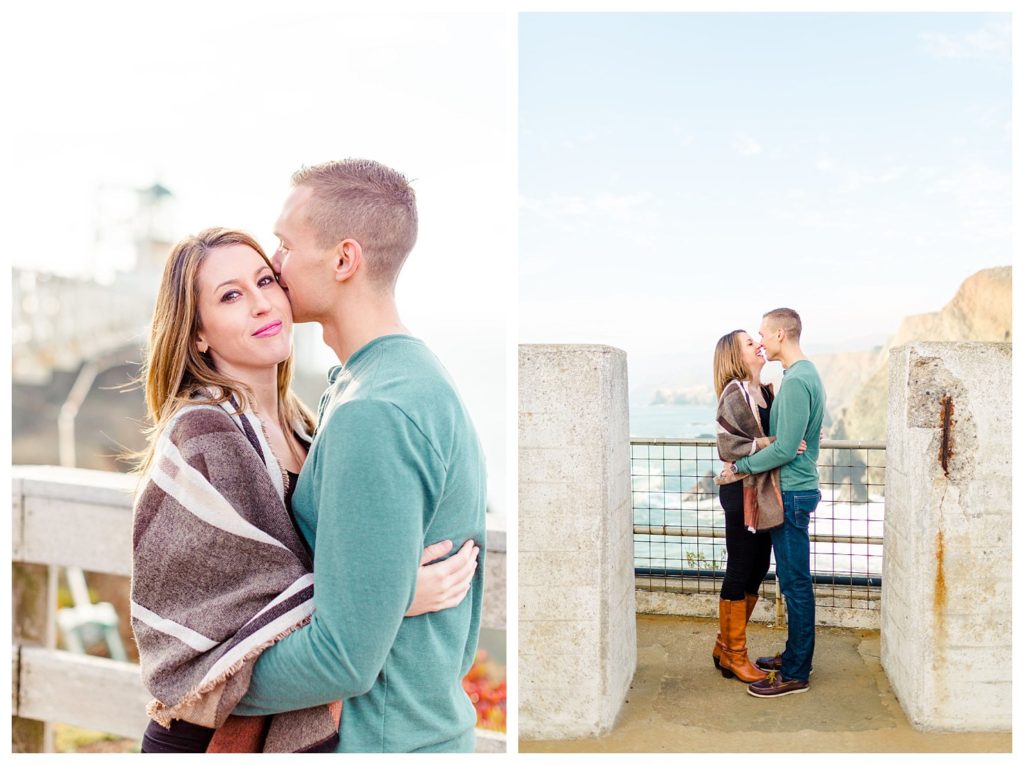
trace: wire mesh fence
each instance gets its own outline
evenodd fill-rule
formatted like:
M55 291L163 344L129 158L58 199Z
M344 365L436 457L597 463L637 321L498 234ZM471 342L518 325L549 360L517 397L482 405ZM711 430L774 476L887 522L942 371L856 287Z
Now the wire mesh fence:
M725 520L714 478L722 469L714 439L633 439L631 445L634 540L634 565L639 589L684 592L718 592L726 567ZM818 462L822 499L811 519L811 569L818 600L830 596L833 606L878 609L881 581L885 470L885 442L823 441ZM761 594L774 596L775 566L774 557Z

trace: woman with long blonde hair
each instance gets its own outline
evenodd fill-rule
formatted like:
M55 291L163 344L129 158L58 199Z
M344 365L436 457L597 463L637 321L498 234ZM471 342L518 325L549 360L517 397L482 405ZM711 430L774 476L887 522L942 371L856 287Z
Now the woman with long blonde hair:
M315 418L290 389L293 370L290 305L264 252L253 238L242 231L214 228L184 239L171 250L156 302L144 375L150 429L148 447L139 457L140 484L136 495L133 535L132 617L144 683L154 698L147 709L152 719L143 739L142 752L259 751L335 751L341 702L260 718L229 716L233 707L245 693L254 663L263 650L308 622L313 610L313 574L306 529L298 528L290 508L291 495L312 438ZM425 565L449 553L453 543L443 539L425 548L415 595L406 617L457 606L468 591L479 551L468 541L458 553L435 565Z
M777 470L755 476L737 475L715 479L720 486L719 497L725 516L727 563L719 600L720 629L712 654L714 664L726 678L736 677L748 684L763 679L767 675L749 660L746 644L746 627L758 601L760 586L769 568L772 547L769 529L782 523L782 508ZM765 447L774 440L769 434L769 416L774 397L773 386L761 384L761 373L765 360L757 343L744 330L735 330L718 339L714 353L713 374L718 404L716 417L719 458L729 463Z

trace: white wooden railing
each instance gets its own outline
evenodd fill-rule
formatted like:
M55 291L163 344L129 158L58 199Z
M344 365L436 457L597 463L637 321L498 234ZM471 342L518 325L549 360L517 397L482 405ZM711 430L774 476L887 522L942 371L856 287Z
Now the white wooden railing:
M131 565L131 495L135 479L124 474L48 466L31 466L12 469L12 582L13 598L12 707L12 747L14 752L38 752L47 748L49 722L59 722L138 739L148 722L144 709L151 696L142 687L138 665L56 650L56 574L58 567L78 567L88 571L129 576ZM504 530L487 530L486 581L483 626L506 629L506 551ZM494 752L505 751L505 735L478 730L477 751Z

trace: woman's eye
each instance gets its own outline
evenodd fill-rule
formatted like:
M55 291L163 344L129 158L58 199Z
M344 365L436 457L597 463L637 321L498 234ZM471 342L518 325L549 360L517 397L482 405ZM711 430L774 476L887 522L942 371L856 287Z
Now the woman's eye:
M231 302L240 295L240 292L236 290L230 290L223 294L221 298L221 302Z
M276 282L275 277L271 275L267 275L261 278L258 282L258 286L263 287Z

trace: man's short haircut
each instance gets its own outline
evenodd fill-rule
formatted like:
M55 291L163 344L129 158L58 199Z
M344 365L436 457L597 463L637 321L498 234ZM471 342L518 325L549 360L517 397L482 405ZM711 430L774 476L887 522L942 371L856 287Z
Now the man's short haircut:
M784 329L794 339L799 341L802 330L802 323L799 315L795 310L788 308L777 308L765 313L762 318L770 320L775 327Z
M313 193L307 206L308 220L316 233L318 244L324 248L333 247L345 239L353 239L359 243L364 253L367 270L374 281L389 286L394 284L406 258L416 242L418 226L415 192L401 173L372 160L347 159L340 161L331 161L298 170L292 177L292 185L309 187Z

